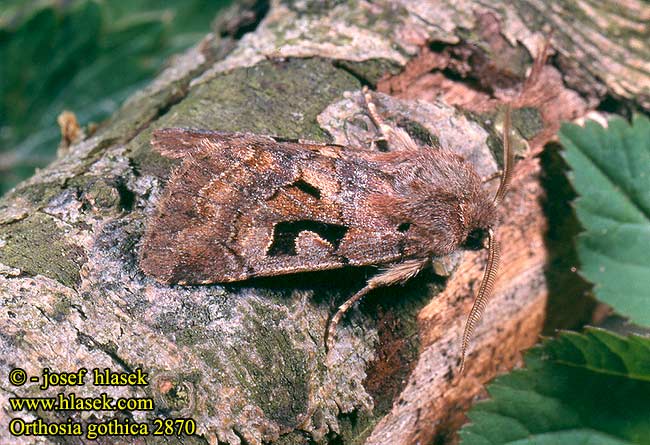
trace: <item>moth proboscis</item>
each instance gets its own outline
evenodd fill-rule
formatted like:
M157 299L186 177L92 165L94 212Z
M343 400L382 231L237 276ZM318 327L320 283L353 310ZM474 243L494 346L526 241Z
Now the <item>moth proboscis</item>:
M497 208L508 188L513 160L510 145L510 107L506 107L504 127L504 166L498 190L493 198L482 188L482 180L470 163L460 156L443 148L419 147L404 129L387 126L377 111L369 91L364 87L363 95L369 115L392 150L387 152L332 144L289 140L260 135L177 128L167 128L155 131L152 140L153 149L165 156L184 160L174 171L155 212L148 222L140 251L140 265L143 271L163 283L187 285L236 282L254 277L333 269L349 266L384 265L386 269L370 278L365 286L340 306L332 318L325 335L325 347L331 352L337 326L345 312L372 289L404 282L416 275L435 258L450 254L472 237L486 240L489 253L487 267L464 331L461 350L461 373L472 333L482 314L494 283L498 266L499 250L496 238Z

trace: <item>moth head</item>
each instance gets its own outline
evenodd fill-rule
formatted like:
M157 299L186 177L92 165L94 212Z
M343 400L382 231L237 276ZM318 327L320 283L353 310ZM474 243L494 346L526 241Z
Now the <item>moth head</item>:
M462 238L459 242L465 249L476 250L484 248L489 229L496 226L497 218L497 208L492 199L485 191L480 190L474 194L469 201L463 202L459 204L459 214L460 224L462 228Z
M511 106L508 104L505 111L503 129L504 134L503 141L503 168L498 189L491 201L485 194L479 194L474 200L475 204L472 207L471 224L468 228L468 234L465 243L465 247L474 248L487 247L487 238L490 230L494 230L497 218L497 208L499 207L508 191L512 177L512 169L514 162L514 157L511 146L510 134L511 130Z

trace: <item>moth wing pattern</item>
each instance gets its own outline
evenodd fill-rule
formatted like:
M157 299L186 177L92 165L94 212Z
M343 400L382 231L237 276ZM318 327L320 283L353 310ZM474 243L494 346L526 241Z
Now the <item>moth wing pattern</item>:
M238 281L253 277L338 268L347 265L387 264L413 254L418 246L408 244L409 238L399 228L399 222L375 203L392 192L392 176L378 168L374 159L377 155L367 150L304 141L294 142L250 134L172 128L155 131L151 145L162 155L184 161L173 172L155 213L149 220L140 252L140 264L144 272L166 283L195 284Z

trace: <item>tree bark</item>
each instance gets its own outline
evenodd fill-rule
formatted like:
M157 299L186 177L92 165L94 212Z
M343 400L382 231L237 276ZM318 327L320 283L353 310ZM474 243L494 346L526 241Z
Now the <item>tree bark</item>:
M520 363L520 351L534 345L544 325L549 287L547 266L556 260L548 226L538 155L557 130L560 120L583 118L603 103L607 112L650 108L650 51L647 46L650 6L632 0L615 9L612 2L569 1L548 6L543 2L435 2L406 0L371 2L276 2L245 5L220 17L212 34L170 64L149 86L133 97L93 135L70 146L56 161L2 199L0 218L0 334L0 375L20 367L30 376L40 376L46 367L55 372L73 372L81 368L148 373L149 385L96 387L88 377L84 386L39 389L37 384L11 385L4 376L0 385L1 443L81 443L84 436L12 437L7 428L12 419L89 423L110 421L150 422L156 417L196 419L197 435L183 438L182 443L342 443L397 444L452 442L470 403L482 394L483 383ZM487 258L484 251L459 252L448 279L427 271L404 286L377 290L343 320L328 364L322 338L334 309L362 285L374 269L321 272L248 281L230 286L164 286L141 274L136 259L146 219L154 210L174 163L152 152L149 143L153 129L182 126L362 145L374 138L359 93L363 84L376 88L379 111L393 124L404 126L419 142L445 146L465 154L485 178L497 171L501 147L501 103L514 102L515 144L519 157L512 190L501 209L502 264L493 297L472 342L465 375L458 375L460 337ZM53 397L61 391L83 397L151 397L155 411L114 412L110 411L11 411L11 397ZM548 38L552 49L549 63L525 85L526 73ZM98 443L133 443L133 436L104 436ZM140 443L171 443L176 438L140 437ZM562 325L574 323L584 311L562 320Z

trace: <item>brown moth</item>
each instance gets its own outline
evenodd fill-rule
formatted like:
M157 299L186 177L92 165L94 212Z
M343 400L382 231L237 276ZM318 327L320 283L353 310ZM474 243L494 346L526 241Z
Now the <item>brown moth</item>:
M182 165L176 168L154 214L148 222L140 251L140 266L145 273L164 283L186 285L234 282L256 277L340 268L346 266L384 265L385 269L370 279L366 285L341 306L333 317L326 334L326 345L330 350L336 328L344 313L372 289L405 282L431 263L432 259L449 254L463 245L470 236L485 234L489 253L487 268L464 332L461 356L461 371L470 338L491 292L498 265L499 251L494 232L497 221L497 207L507 191L512 162L509 138L510 112L507 108L504 126L504 173L495 197L489 195L471 164L458 155L444 149L418 146L404 130L386 125L378 114L369 92L363 89L369 115L393 150L388 152L303 141L291 141L268 136L177 128L155 130L152 141L153 149L166 157L183 159Z

